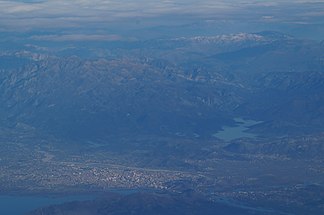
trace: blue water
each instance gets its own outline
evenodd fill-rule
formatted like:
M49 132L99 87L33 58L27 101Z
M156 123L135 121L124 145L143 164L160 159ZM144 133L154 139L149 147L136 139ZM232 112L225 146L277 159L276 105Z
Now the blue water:
M51 205L56 204L61 204L66 202L77 201L81 201L93 199L94 197L82 195L67 196L61 197L63 196L56 196L51 197L47 196L13 196L1 195L0 198L0 215L22 215L34 209Z
M221 131L218 132L213 135L213 136L226 141L230 141L235 139L245 137L252 138L256 137L256 135L248 132L248 128L251 126L261 123L260 121L248 120L247 120L240 118L235 118L236 125L234 126L224 126Z

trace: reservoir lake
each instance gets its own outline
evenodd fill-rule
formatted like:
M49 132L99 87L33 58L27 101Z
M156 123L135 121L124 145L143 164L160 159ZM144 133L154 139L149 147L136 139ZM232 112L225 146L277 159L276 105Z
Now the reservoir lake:
M256 125L257 124L262 123L262 121L248 120L240 118L235 118L236 125L234 126L226 126L222 127L222 130L217 132L218 133L213 134L214 137L227 141L230 141L239 138L247 137L248 138L252 138L256 137L256 135L252 133L247 132L250 126Z
M30 211L35 209L52 205L57 204L61 204L67 202L78 201L82 201L94 199L95 197L83 195L60 196L20 196L12 195L14 196L6 195L0 195L0 214L3 215L23 215Z

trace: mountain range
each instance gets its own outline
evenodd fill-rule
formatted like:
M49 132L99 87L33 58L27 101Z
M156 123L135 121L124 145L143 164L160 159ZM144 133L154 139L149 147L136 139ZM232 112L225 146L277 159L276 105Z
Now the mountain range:
M3 50L0 54L0 89L2 93L0 97L1 105L0 110L1 126L13 128L20 125L65 138L101 138L112 136L140 134L175 135L179 134L189 137L209 138L224 125L233 125L235 116L263 122L249 129L262 136L306 134L322 131L324 124L324 99L322 93L324 89L324 66L323 43L298 39L276 32L262 32L260 33L245 33L207 37L201 36L186 38L161 39L145 41L107 43L95 48L88 44L73 50L74 55L64 56L64 47L59 51L49 48L43 48L41 52L36 50L37 45L25 46L24 50Z

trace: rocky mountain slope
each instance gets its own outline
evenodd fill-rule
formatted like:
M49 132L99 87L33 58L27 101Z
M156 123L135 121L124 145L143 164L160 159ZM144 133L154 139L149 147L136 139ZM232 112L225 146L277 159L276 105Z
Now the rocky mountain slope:
M1 55L0 78L1 103L0 114L2 126L13 127L20 123L39 129L44 132L70 138L101 138L105 136L141 133L152 133L160 135L181 135L191 137L210 137L224 125L233 123L233 118L239 116L264 122L252 128L254 132L264 135L280 135L319 132L324 128L324 76L323 45L312 41L304 41L274 32L263 32L256 34L242 34L210 37L179 38L167 40L143 41L135 41L130 45L120 44L110 48L86 49L90 52L101 53L106 50L106 55L94 58L86 58L79 56L77 50L75 56L65 57L57 53L38 53L33 50L5 52ZM115 57L110 56L115 52Z

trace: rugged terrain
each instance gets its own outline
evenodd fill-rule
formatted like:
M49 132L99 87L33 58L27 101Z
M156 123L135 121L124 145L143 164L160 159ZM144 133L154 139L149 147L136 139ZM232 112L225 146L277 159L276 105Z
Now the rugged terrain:
M261 214L323 214L323 203L324 101L324 43L298 39L276 32L261 32L211 36L185 37L136 41L96 43L73 43L68 46L64 43L54 42L47 48L37 44L0 50L0 128L1 136L0 183L2 193L51 193L106 192L114 188L150 190L144 194L114 196L112 202L100 200L83 204L84 210L109 210L120 205L126 199L125 204L146 205L147 199L152 208L137 208L148 213L157 206L164 212L169 210L169 206L159 206L160 198L168 202L171 209L178 201L184 211L193 210L189 206L195 197L203 198L201 208L205 204L230 210ZM249 126L247 131L255 136L225 141L214 135L226 126L237 126L236 118L258 121L255 125ZM80 203L70 204L36 211L31 214L62 214L63 208L73 211ZM195 196L182 199L188 192ZM161 190L167 194L155 194Z
M263 121L263 123L253 128L255 132L265 135L305 134L322 131L324 114L323 99L323 45L312 41L302 41L278 33L264 32L257 34L243 34L208 37L179 38L173 39L136 42L132 45L88 51L98 53L109 52L100 57L82 58L77 56L65 57L58 53L54 56L47 53L40 54L29 51L2 53L1 76L1 107L2 125L7 126L14 126L18 123L23 123L49 133L71 138L121 134L133 132L173 135L179 133L189 136L195 134L208 138L223 125L233 123L232 118L236 116ZM112 57L110 53L117 55Z

